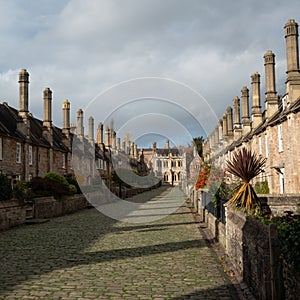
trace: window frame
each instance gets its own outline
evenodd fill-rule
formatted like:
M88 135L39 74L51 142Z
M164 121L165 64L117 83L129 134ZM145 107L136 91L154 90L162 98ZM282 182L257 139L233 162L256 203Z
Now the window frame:
M21 143L17 142L16 147L16 163L21 163L21 154L22 148Z
M32 145L29 145L28 148L28 164L31 165L33 164L33 149Z

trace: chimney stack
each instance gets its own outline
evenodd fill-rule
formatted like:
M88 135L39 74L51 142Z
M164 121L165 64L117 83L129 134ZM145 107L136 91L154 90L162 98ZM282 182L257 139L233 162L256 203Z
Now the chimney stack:
M26 69L22 69L19 73L19 116L23 117L27 117L29 111L28 106L28 97L29 89L28 91L29 81L29 74Z
M52 92L49 87L45 88L45 89L43 93L44 103L44 114L43 127L46 127L51 128L52 124Z
M286 48L287 68L286 91L288 95L288 103L291 103L298 99L300 95L300 83L299 60L298 36L298 25L294 19L289 19L284 28L285 30Z
M276 91L275 70L275 56L270 49L265 53L264 58L265 74L266 86L266 90L265 95L266 93L265 106L265 111L266 119L268 119L278 111L278 98L276 95Z
M131 141L130 144L130 156L133 157L134 157L134 150L135 146L134 142Z
M219 142L222 142L223 140L223 120L219 120L218 131L219 129Z
M83 137L84 135L83 117L83 110L81 109L80 108L77 112L77 124L76 133L79 137Z
M155 142L152 143L153 152L155 153L157 148L157 143Z
M88 121L89 127L88 137L89 141L93 143L94 141L94 118L91 116Z
M134 144L134 158L137 159L138 159L138 153L137 148L137 144Z
M165 145L165 149L170 149L169 141L167 138Z
M96 138L97 140L98 145L102 144L103 142L103 124L100 122L98 125Z
M105 145L106 147L110 147L110 130L108 126L106 126L105 133Z
M240 117L240 100L237 96L233 99L234 111L234 140L238 140L241 137L242 133Z
M121 139L119 138L117 138L117 150L120 151L121 149Z
M62 107L63 115L63 124L62 133L69 137L70 131L70 102L66 99L63 103Z
M111 135L112 143L112 149L115 150L116 150L116 133L113 128L112 130L111 128L111 133L112 137Z
M261 102L260 101L260 74L257 72L256 72L251 75L252 95L252 128L257 128L262 122Z
M242 132L243 136L244 136L251 131L251 126L249 110L249 91L247 87L245 86L244 86L241 91L242 97Z
M227 115L225 114L224 113L222 117L223 121L222 123L223 127L223 139L225 139L225 141L228 137L227 121Z
M227 134L229 138L233 137L233 120L232 109L229 105L229 108L228 106L226 110L227 118Z

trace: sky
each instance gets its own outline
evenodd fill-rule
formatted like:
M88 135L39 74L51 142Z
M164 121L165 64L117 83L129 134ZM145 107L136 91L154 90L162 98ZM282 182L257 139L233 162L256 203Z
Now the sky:
M250 89L250 75L257 70L261 75L261 93L264 100L264 75L263 54L270 49L276 54L276 72L277 92L283 95L285 91L286 64L285 55L284 26L288 19L294 19L299 23L300 0L280 1L276 0L258 1L241 1L163 0L31 0L23 1L19 0L1 1L0 3L0 102L7 102L13 107L18 108L18 72L25 67L30 74L30 111L38 118L43 119L43 89L49 86L53 92L53 123L60 127L62 123L61 104L66 99L70 100L72 121L76 123L76 111L81 107L85 112L85 121L90 116L94 117L96 127L98 122L108 123L110 118L114 119L117 132L121 137L127 131L144 146L150 142L149 133L168 138L176 144L185 143L194 136L207 135L212 130L235 96L240 96L240 89L246 85Z

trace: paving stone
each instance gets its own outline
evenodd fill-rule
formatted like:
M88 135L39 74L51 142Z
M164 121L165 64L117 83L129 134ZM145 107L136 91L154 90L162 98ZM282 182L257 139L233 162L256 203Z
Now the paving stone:
M188 208L183 205L170 216L148 223L132 223L113 220L93 208L69 215L52 219L48 222L27 226L22 226L0 233L0 299L132 299L235 299L239 299L233 291L229 288L232 284L211 247L206 241ZM164 206L174 204L173 195L177 198L181 197L184 203L184 194L175 188L162 189L161 198L153 198L150 204L148 203L145 209L155 202L155 208L148 211L160 213L157 204L161 201ZM157 192L150 191L145 198L150 199L151 193L157 196ZM141 204L141 194L138 200ZM171 190L173 197L169 196Z

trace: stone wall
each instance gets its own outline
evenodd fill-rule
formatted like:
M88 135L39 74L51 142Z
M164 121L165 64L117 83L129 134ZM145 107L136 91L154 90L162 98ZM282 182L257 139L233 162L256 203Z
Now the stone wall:
M9 200L5 201L0 201L0 231L5 230L10 228L21 224L25 222L26 218L26 210L24 210L22 205L21 207L18 200Z
M206 223L212 234L212 236L218 240L224 248L240 278L250 287L255 297L260 300L266 300L271 299L275 300L288 299L295 299L295 295L300 294L300 275L294 275L285 263L283 268L280 257L280 243L277 234L277 230L275 225L267 225L262 223L253 216L249 216L242 212L233 208L226 207L226 224L220 223L203 205L202 200L207 198L200 199L206 195L198 191L198 213L200 217L200 221ZM299 197L295 196L284 196L280 195L271 197L262 196L261 199L270 206L273 214L281 214L286 210L291 210L296 209L299 202ZM194 204L192 200L191 204Z
M70 196L66 196L61 199L57 200L53 197L40 197L34 199L34 217L38 219L57 217L58 216L71 213L88 207L89 203L88 202L83 195L74 195Z
M72 213L79 210L86 208L90 205L83 195L78 194L70 196L66 196L59 200L57 200L53 197L44 197L34 198L32 204L20 204L18 200L14 200L0 201L0 230L6 230L12 227L23 224L28 217L31 218L40 219L56 217L62 215Z
M292 211L295 213L300 213L300 194L290 195L284 195L278 194L280 195L258 195L261 201L269 206L273 215L283 215L285 211Z

